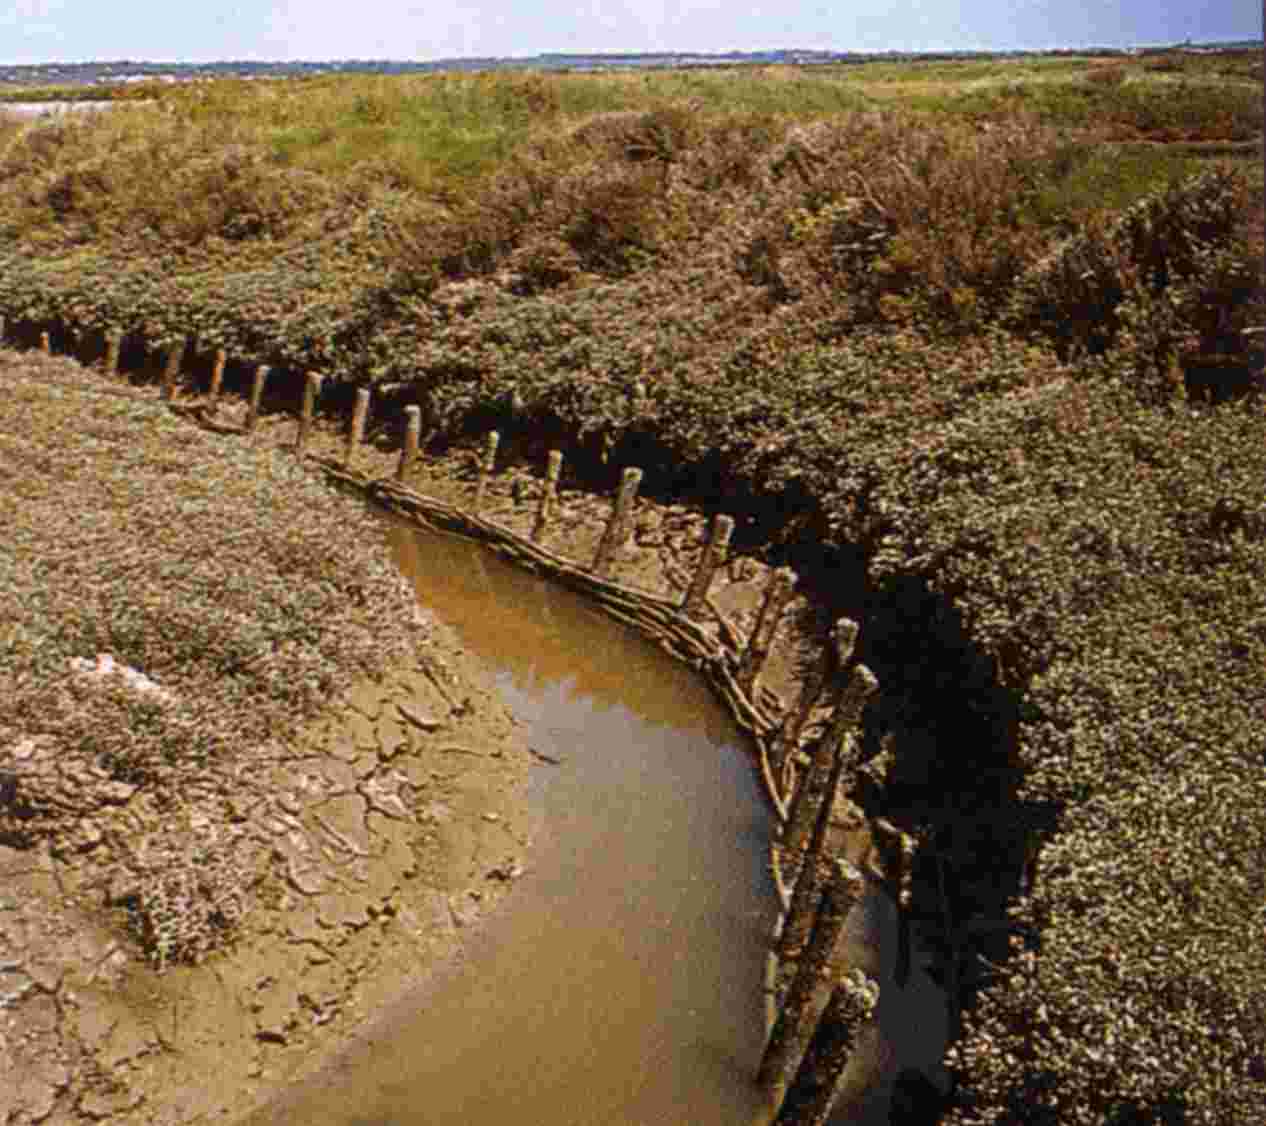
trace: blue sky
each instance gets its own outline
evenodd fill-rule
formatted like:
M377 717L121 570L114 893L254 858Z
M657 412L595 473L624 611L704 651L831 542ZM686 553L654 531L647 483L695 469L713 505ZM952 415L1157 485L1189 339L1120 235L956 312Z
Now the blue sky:
M874 0L850 5L819 0L763 0L739 6L719 0L435 0L427 4L396 0L41 0L11 0L0 4L0 64L131 59L178 61L380 58L415 60L478 56L523 56L541 52L712 51L799 47L845 50L921 50L1147 44L1261 37L1262 23L1260 0L1182 0L904 0Z

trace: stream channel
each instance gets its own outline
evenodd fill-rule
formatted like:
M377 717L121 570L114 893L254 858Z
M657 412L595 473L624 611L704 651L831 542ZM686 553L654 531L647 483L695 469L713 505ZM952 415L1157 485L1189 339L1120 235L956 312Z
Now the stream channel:
M751 1126L769 1121L771 1111L752 1081L764 1041L766 956L778 906L767 864L776 821L758 783L742 734L696 674L579 598L464 541L397 525L391 535L394 558L420 595L488 667L539 756L530 792L540 824L512 895L473 937L460 963L380 1015L369 1035L322 1075L290 1093L265 1119L271 1126ZM895 1058L888 1041L901 1025L937 1023L941 1004L923 997L919 1015L892 1010L897 1025L867 1037L853 1061L836 1123L885 1124ZM888 900L873 890L853 914L851 939L861 964L887 985L894 944ZM930 1068L928 1044L900 1061Z

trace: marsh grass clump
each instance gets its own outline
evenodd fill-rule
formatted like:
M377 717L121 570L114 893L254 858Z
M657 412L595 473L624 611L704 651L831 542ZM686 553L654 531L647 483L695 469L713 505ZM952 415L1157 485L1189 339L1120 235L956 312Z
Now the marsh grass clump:
M106 385L71 364L5 355L0 424L0 475L8 483L0 507L6 533L0 563L0 770L17 784L0 811L0 837L21 848L47 840L55 851L75 851L81 822L134 815L144 830L113 833L113 862L131 870L141 888L133 905L138 937L156 961L200 956L229 937L247 910L258 867L245 841L223 824L224 804L242 770L249 770L358 678L377 675L389 661L413 651L418 641L404 584L376 545L380 533L367 514L337 500L282 453L232 447L179 423L137 393ZM197 832L181 832L176 815L198 822Z

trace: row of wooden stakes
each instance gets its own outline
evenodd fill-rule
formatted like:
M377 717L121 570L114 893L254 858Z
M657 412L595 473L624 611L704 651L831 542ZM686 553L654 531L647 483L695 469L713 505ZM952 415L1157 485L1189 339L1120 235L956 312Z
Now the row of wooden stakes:
M814 995L830 966L846 920L864 890L864 876L848 861L827 856L828 829L837 794L848 772L858 766L856 732L864 705L879 685L868 667L856 663L846 675L859 628L851 620L841 618L818 666L803 679L795 703L766 734L762 751L766 786L784 824L779 845L783 875L791 888L779 933L775 953L780 961L795 961L795 970L769 1034L756 1079L779 1105L774 1126L821 1126L828 1117L843 1072L862 1027L871 1019L878 997L878 985L859 971L837 974L827 1005L810 1031ZM772 572L751 633L740 646L734 680L751 702L757 701L759 677L796 584L795 572L785 567ZM708 592L716 572L724 563L734 526L732 516L715 514L698 564L678 609L684 616L698 617L709 609ZM626 468L589 571L600 579L609 579L618 550L628 537L642 469ZM541 541L556 506L564 453L551 450L530 536L533 545ZM833 715L816 752L801 771L796 758L803 731L825 691L833 697ZM294 448L298 457L306 457L322 382L319 373L306 374ZM406 432L394 478L402 483L420 455L421 409L415 405L405 406ZM350 473L369 415L371 391L359 388L340 463ZM501 435L490 432L480 459L472 506L477 517L495 467ZM168 349L162 374L162 400L174 403L186 341ZM255 430L270 367L255 366L242 432ZM117 377L122 336L116 332L106 335L105 375ZM220 349L214 356L209 397L213 403L221 394L227 355ZM39 350L51 354L50 333L41 333ZM901 838L902 860L908 861L908 838ZM787 1075L798 1053L800 1062L788 1084ZM732 641L742 641L731 626Z

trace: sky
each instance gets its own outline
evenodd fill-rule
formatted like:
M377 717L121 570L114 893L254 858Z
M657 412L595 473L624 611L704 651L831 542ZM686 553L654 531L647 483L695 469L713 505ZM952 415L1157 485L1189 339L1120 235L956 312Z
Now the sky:
M528 56L544 52L593 53L632 51L710 52L788 48L870 51L1121 46L1261 38L1263 10L1258 0L945 0L870 0L861 4L824 0L764 0L738 5L719 0L434 0L427 4L398 0L31 0L0 0L0 64L133 60L166 61L387 59L417 61L454 58Z

